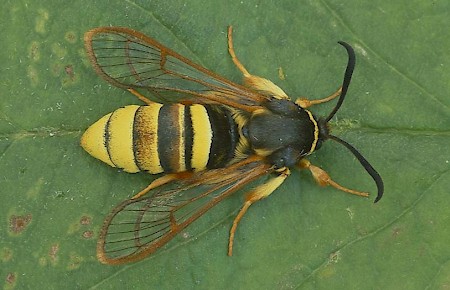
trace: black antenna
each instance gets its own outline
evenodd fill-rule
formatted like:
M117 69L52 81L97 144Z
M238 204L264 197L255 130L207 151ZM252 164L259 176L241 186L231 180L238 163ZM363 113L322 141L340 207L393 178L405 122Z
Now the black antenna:
M348 55L348 63L345 71L344 78L342 86L342 89L338 102L333 110L325 120L326 123L332 118L339 109L343 102L347 92L351 79L354 69L356 63L356 59L355 54L353 49L350 45L345 42L341 41L337 42L342 45L347 51Z
M333 135L328 135L328 138L333 140L343 145L353 153L353 154L358 160L364 168L374 180L377 186L377 196L374 202L375 203L379 201L383 195L384 191L384 185L381 177L379 174L363 156L351 145L345 141Z
M384 185L381 177L379 174L363 156L351 145L345 141L333 135L327 133L326 137L339 143L345 146L358 160L364 168L374 180L377 186L377 196L374 202L375 203L379 201L383 195L384 191ZM342 45L347 51L348 55L348 63L345 71L341 94L337 103L333 110L325 120L326 124L332 118L339 109L343 102L347 92L355 66L356 60L355 54L353 48L348 44L342 41L337 42Z

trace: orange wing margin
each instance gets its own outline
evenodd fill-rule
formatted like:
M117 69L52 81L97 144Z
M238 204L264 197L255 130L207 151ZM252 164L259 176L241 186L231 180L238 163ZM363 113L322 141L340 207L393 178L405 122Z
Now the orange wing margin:
M180 102L188 99L198 103L209 103L226 105L250 112L260 108L261 102L270 98L246 87L232 82L212 72L171 50L150 37L129 28L115 27L100 27L88 31L84 37L86 49L92 64L97 73L113 85L125 89L133 89L141 92L146 91L163 100L170 102Z
M270 165L264 163L260 157L252 156L228 167L198 172L186 179L176 180L153 189L151 193L135 199L129 199L118 205L105 220L100 235L97 246L97 257L103 264L122 264L141 260L164 245L185 228L222 200L236 191L260 177L274 171Z

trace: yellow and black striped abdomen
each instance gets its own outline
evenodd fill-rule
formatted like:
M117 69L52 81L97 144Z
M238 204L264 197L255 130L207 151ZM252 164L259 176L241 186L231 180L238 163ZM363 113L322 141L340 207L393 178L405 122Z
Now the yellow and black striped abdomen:
M103 117L87 129L81 140L82 147L91 155L114 167L122 168L128 172L148 171L153 174L164 172L169 173L220 167L225 165L234 157L239 138L237 126L230 111L225 108L217 106L171 104L165 105L155 103L145 106L132 105L121 108Z

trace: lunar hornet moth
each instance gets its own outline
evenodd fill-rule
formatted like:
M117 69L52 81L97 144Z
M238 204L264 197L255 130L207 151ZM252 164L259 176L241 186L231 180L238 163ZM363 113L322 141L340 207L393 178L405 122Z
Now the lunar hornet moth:
M306 157L319 149L324 141L330 139L346 147L357 159L375 182L378 190L375 203L383 196L384 187L380 175L353 146L330 133L328 123L339 109L345 98L355 64L355 55L351 46L344 42L338 42L347 50L348 62L342 86L334 93L326 98L315 100L299 99L292 101L283 90L269 80L250 74L236 56L233 46L231 26L228 31L228 49L232 60L243 75L243 85L234 83L212 72L171 50L150 37L131 29L116 27L102 27L89 30L84 37L87 53L96 72L112 85L127 90L145 104L139 106L131 105L120 108L100 119L86 130L81 140L81 146L91 155L110 165L131 173L143 171L153 174L164 173L139 193L116 206L105 220L98 240L97 257L104 264L121 264L139 260L156 251L198 218L233 193L263 176L269 176L268 181L250 187L242 207L231 226L229 238L228 255L232 254L234 237L238 223L252 204L268 196L277 189L290 174L290 169L296 167L310 170L315 180L321 185L329 185L344 192L367 197L367 193L349 189L333 181L325 171L309 162ZM338 101L331 113L325 118L317 118L306 108L329 101L338 97ZM152 96L160 102L150 100L147 95Z

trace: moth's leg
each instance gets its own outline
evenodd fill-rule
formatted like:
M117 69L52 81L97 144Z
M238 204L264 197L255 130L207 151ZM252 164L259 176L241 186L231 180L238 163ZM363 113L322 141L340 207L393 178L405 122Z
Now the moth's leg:
M329 96L321 99L315 100L309 100L305 98L299 98L294 102L298 105L303 108L307 108L313 105L324 103L329 101L332 100L340 95L342 91L342 87L338 87L340 88L335 92Z
M237 68L242 72L244 79L244 84L249 87L264 94L269 95L278 99L289 99L286 93L279 87L269 80L261 77L250 74L248 71L236 56L233 45L232 32L232 26L228 26L228 50L233 61Z
M289 168L285 167L278 170L279 175L265 183L260 185L251 191L246 195L246 199L243 206L234 220L232 227L230 231L229 241L228 254L230 256L232 255L233 243L235 233L237 226L239 222L246 212L251 205L255 202L265 198L278 188L290 174Z
M140 100L147 104L148 105L154 104L156 103L150 100L140 93L134 89L130 88L128 89L127 90L134 95Z
M330 185L331 186L339 190L352 194L364 197L368 197L369 195L368 193L354 190L344 187L332 180L329 174L319 167L312 165L311 162L305 159L301 159L298 165L301 169L306 169L310 170L314 178L319 185L324 186Z
M145 188L131 198L132 199L136 199L141 197L146 194L151 190L168 183L172 181L177 180L184 179L189 177L193 174L189 172L180 172L182 173L177 173L167 174L163 176L158 178L152 182Z

